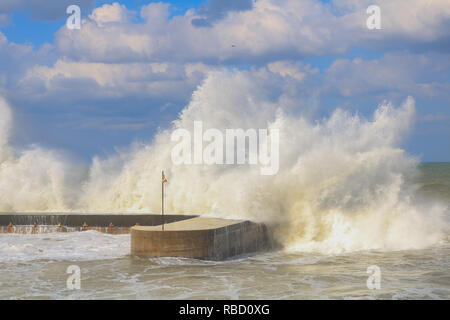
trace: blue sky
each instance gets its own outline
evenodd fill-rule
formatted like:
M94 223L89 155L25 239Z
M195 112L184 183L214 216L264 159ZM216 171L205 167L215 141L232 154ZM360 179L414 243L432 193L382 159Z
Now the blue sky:
M337 107L368 117L385 99L397 106L409 96L414 96L417 111L416 122L409 137L403 145L409 153L420 156L423 161L450 161L450 8L444 1L409 1L406 7L404 0L356 1L292 1L262 0L255 3L243 0L175 1L164 3L140 0L114 1L77 0L40 3L34 1L5 1L0 7L0 91L13 106L15 121L13 143L20 146L36 144L65 151L87 162L92 156L112 153L116 147L124 147L136 141L149 141L161 128L167 128L181 110L188 104L192 94L212 70L231 70L253 72L271 70L277 66L290 66L298 74L282 78L284 83L266 84L274 87L273 97L280 97L287 86L293 86L292 98L314 109L313 118L320 119L327 116ZM70 4L80 4L85 23L80 30L67 30L64 25L67 18L64 8ZM365 26L367 5L377 3L382 9L383 30L368 30ZM143 64L152 70L142 75ZM105 78L104 74L111 74L113 78Z

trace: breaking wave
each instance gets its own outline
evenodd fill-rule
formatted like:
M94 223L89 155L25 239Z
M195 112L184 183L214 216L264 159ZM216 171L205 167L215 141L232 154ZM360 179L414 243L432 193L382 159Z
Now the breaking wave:
M334 253L367 249L396 250L428 247L446 237L447 226L443 219L444 207L438 204L414 204L414 186L407 181L416 175L418 160L405 153L399 146L411 127L415 111L414 101L410 96L397 108L388 103L380 104L370 120L337 108L328 118L316 122L284 106L281 99L274 101L266 89L259 86L244 72L217 72L211 74L193 94L191 101L174 122L172 127L157 134L152 143L123 152L106 159L94 158L87 178L82 180L68 173L75 171L69 161L57 153L35 147L20 152L13 150L8 143L11 122L10 109L4 100L0 100L0 211L53 211L160 212L160 175L163 168L170 182L166 186L166 212L191 213L228 218L248 219L273 225L276 239L288 250ZM278 174L271 176L260 176L258 167L246 165L172 165L171 152L174 143L169 139L173 130L180 127L193 132L193 121L202 120L204 128L280 129L280 166Z

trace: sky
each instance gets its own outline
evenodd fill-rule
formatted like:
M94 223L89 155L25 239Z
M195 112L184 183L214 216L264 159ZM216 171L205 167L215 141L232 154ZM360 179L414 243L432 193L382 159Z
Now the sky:
M318 121L340 108L369 118L379 105L386 101L398 106L410 96L414 97L416 108L415 124L402 147L423 161L450 161L450 4L448 0L257 0L211 0L158 2L142 0L114 1L76 0L43 1L37 0L2 0L0 4L0 95L5 97L13 108L14 125L12 143L18 146L38 145L67 152L85 162L97 155L108 155L135 142L150 141L158 131L168 127L188 104L196 90L213 71L222 70L246 74L271 93L268 98ZM82 14L81 30L69 30L66 26L66 7L79 4ZM369 30L366 25L368 7L374 4L381 8L381 29Z

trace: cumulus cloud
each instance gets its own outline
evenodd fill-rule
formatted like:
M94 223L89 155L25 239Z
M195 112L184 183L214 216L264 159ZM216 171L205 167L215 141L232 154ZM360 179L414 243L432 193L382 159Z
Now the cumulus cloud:
M346 97L352 97L363 95L376 94L382 92L386 94L394 92L402 94L409 93L413 93L418 97L426 97L431 98L435 97L446 98L450 98L449 94L450 84L449 80L441 70L450 70L450 55L446 54L430 54L390 53L381 58L365 61L359 58L352 59L338 59L326 70L325 83L325 90L333 90Z
M94 21L100 26L102 26L107 23L121 23L126 22L132 17L132 12L128 10L125 5L121 5L116 2L110 5L106 4L101 7L94 9L91 15L89 15L89 18Z
M442 29L443 24L448 23L450 12L450 8L447 0L431 0L427 1L419 0L402 1L400 0L378 0L374 1L370 0L333 0L332 2L335 7L342 10L344 14L353 17L358 12L363 11L371 5L376 5L380 7L382 22L382 27L386 32L399 35L402 34L419 38L427 38L431 39L446 35L448 38L448 31ZM365 20L361 22L365 24Z
M152 61L165 60L189 62L206 60L220 62L236 59L243 60L256 58L271 59L275 57L314 54L312 53L342 52L347 48L348 40L342 41L345 34L346 24L339 26L337 17L333 16L328 8L317 2L309 0L301 2L295 1L286 1L279 5L275 4L270 0L262 0L255 3L251 10L229 12L227 16L209 28L197 28L190 23L199 16L194 11L188 11L185 15L169 18L169 4L152 3L142 8L140 14L145 23L136 24L125 22L119 24L99 26L93 19L86 19L78 33L62 28L57 35L56 44L60 53L74 59L86 59L94 61L136 61L141 60ZM340 42L329 42L338 37L337 30L343 31ZM320 21L328 21L324 28Z
M254 67L243 73L248 73L259 87L271 92L274 103L281 103L293 110L300 110L313 116L321 113L319 105L329 97L339 98L341 102L350 101L354 98L364 97L368 103L376 103L385 99L401 99L412 94L419 98L442 101L449 100L450 84L443 70L450 70L449 56L438 54L427 55L419 54L396 53L372 60L352 59L337 59L327 68L322 71L308 64L293 60L285 60L275 61L260 67ZM120 123L123 112L133 112L145 107L157 110L172 109L175 113L186 104L193 90L205 79L208 74L222 68L200 63L187 63L183 64L168 62L103 63L97 62L82 62L59 59L52 65L36 65L30 68L17 83L16 91L26 93L27 101L39 101L44 105L55 105L62 104L68 108L73 108L73 104L97 101L95 109L104 108L102 100L108 100L108 110L102 111L103 117L92 121L100 127L115 127L110 118L114 113ZM120 103L111 101L142 99L138 104L128 103L124 110ZM147 127L140 122L136 123L130 120L131 125L126 127L137 129ZM358 108L363 111L363 105Z
M36 64L44 64L53 60L53 55L51 51L52 47L47 44L36 50L30 45L26 45L10 42L4 34L0 30L0 88L14 86L23 75L26 70Z
M32 94L34 90L39 90L40 94L45 94L51 96L58 94L62 91L73 92L73 84L82 81L93 86L92 90L84 91L84 99L90 94L104 98L118 98L133 95L149 98L166 98L170 96L169 100L178 95L182 95L194 88L211 68L199 63L182 65L171 63L133 63L125 64L78 62L62 60L58 60L53 66L37 65L29 69L22 79L18 83L18 87ZM40 91L43 87L45 91Z
M252 77L257 85L272 93L267 99L286 106L286 110L301 110L311 116L324 115L317 110L350 106L353 98L364 99L364 103L358 103L358 110L387 99L398 100L412 94L419 99L427 99L437 104L448 104L450 88L448 73L450 69L448 52L450 11L446 1L405 1L401 0L359 1L347 0L326 2L311 0L267 0L234 2L212 0L196 10L192 9L181 15L172 15L170 4L161 2L144 5L138 11L131 11L124 5L117 3L105 4L84 15L81 30L69 30L64 26L55 34L55 43L36 49L31 46L10 42L0 31L0 87L17 107L34 114L43 113L58 119L57 125L78 129L93 128L136 132L157 126L156 118L162 123L169 123L188 102L193 92L212 71L236 68ZM368 4L377 4L381 8L382 30L368 30L366 26ZM6 1L0 4L4 16L13 10L22 10L19 5L25 1ZM358 53L380 48L377 58L359 58L348 49L359 47ZM322 57L331 61L320 66L320 70L306 62L310 57ZM196 21L204 19L208 27L198 27ZM440 110L427 110L436 113Z
M251 6L235 6L235 2L212 1L197 12L189 10L183 15L169 17L169 5L164 3L151 3L142 7L140 14L145 23L134 23L126 18L128 9L117 4L107 5L97 9L90 17L84 21L82 29L76 32L62 28L58 34L56 41L59 52L74 59L86 59L94 61L156 61L165 60L189 62L196 61L234 62L259 61L268 62L282 58L300 58L309 56L344 53L353 46L391 50L406 46L420 51L426 43L426 48L444 52L450 42L450 11L447 0L438 0L428 3L424 1L382 0L376 2L381 6L382 22L382 30L368 30L366 23L368 16L365 9L372 3L368 1L349 1L328 3L312 0L297 1L293 0L259 0ZM113 19L114 24L103 23L100 19ZM195 26L207 24L209 28L199 28ZM205 19L202 14L212 15Z

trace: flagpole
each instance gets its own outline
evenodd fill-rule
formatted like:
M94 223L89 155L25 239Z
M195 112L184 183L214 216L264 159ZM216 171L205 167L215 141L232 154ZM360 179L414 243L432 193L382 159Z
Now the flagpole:
M162 182L161 180L162 184L162 231L164 231L164 221L165 223L164 218L164 179L165 181L164 171L162 171Z

